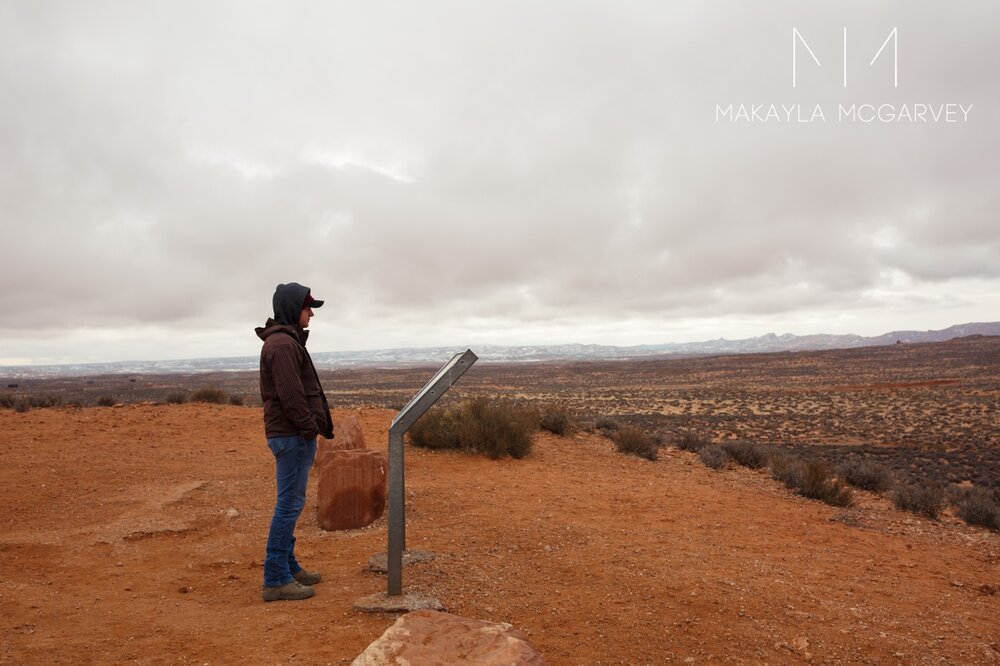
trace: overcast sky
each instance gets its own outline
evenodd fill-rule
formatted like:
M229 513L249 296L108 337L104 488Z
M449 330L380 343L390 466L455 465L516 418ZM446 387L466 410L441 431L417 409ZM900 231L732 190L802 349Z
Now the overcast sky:
M270 297L277 282L301 281L327 302L313 320L313 351L437 345L672 342L778 333L879 333L1000 319L1000 75L1000 4L989 2L575 2L132 2L5 0L0 12L0 364L253 355L260 347L252 329L270 315Z

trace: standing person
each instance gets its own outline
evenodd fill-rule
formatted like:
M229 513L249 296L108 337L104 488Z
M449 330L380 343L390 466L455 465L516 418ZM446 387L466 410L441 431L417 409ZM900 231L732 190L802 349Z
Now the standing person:
M328 403L312 361L305 346L309 333L307 329L314 309L323 305L323 301L314 299L308 287L293 282L278 285L272 299L274 316L255 332L263 341L260 358L260 385L267 443L275 459L277 497L267 539L262 594L264 601L307 599L315 594L313 586L322 580L320 574L307 571L296 561L294 529L305 503L307 478L315 456L317 434L332 440L333 428Z

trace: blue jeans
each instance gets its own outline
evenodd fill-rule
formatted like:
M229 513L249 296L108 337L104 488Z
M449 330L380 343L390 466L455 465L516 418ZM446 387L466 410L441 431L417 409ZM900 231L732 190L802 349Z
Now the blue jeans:
M277 497L267 540L264 567L264 586L280 586L293 580L293 575L302 570L294 555L295 538L293 534L296 524L305 504L307 479L316 453L316 439L307 440L297 436L267 438L267 443L275 458Z

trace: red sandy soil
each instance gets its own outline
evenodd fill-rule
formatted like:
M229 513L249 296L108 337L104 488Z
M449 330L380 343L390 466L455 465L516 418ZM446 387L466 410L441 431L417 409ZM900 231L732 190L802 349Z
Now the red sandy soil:
M938 523L896 511L884 499L863 493L857 506L846 511L794 496L761 473L738 468L713 473L690 454L667 448L656 463L618 454L603 437L582 432L566 439L539 433L532 454L520 461L407 448L407 546L436 553L437 560L406 568L403 587L438 597L452 612L469 617L509 622L528 634L550 664L773 663L992 664L1000 661L1000 536L945 517ZM365 570L369 557L386 549L385 519L363 530L329 533L317 529L313 487L298 533L300 559L326 576L311 601L263 603L260 596L264 542L273 501L273 461L263 441L259 409L203 405L0 411L0 502L0 663L347 664L396 618L352 610L355 600L385 589L385 577ZM371 449L384 449L392 411L367 408L357 413Z

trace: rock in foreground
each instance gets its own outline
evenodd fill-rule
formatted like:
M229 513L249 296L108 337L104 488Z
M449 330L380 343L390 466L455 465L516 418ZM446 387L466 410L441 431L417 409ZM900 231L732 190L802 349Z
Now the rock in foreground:
M515 629L509 624L470 619L446 613L428 610L410 612L402 616L352 662L352 666L396 666L403 664L418 666L433 664L474 664L484 666L544 665L545 661L523 633Z

